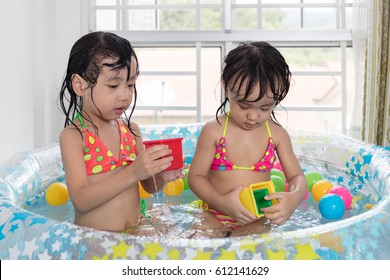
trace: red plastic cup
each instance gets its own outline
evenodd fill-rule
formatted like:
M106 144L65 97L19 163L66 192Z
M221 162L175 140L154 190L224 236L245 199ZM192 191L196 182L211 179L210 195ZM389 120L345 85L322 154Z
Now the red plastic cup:
M163 171L165 171L179 169L183 167L182 143L183 138L171 138L169 139L149 140L143 142L145 146L146 149L151 147L155 145L168 145L172 152L169 156L173 156L173 160L168 168Z

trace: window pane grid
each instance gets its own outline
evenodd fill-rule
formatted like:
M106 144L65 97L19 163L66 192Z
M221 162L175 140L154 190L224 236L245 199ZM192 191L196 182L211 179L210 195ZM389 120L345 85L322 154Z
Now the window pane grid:
M352 3L345 3L344 1L315 3L263 3L260 1L254 4L232 4L228 7L225 3L213 4L203 4L199 3L189 4L165 4L158 1L151 1L147 4L143 1L139 2L135 1L123 1L117 0L116 5L98 5L95 1L91 0L92 4L91 12L94 14L104 11L117 10L118 25L111 31L128 30L229 30L282 30L311 28L318 29L328 28L337 29L345 29L347 24L345 19L346 9L352 7ZM172 17L178 22L186 20L183 24L176 25L176 29L164 26L161 22L164 18L166 14L168 18ZM315 13L329 19L322 21L323 26L312 26L312 21L308 15ZM214 13L219 19L211 24L201 24ZM276 26L269 26L268 22L275 22L275 18L282 22L274 24ZM295 26L291 25L291 21L294 17L298 19ZM99 29L95 22L93 30ZM150 22L153 22L154 26L150 27ZM314 14L314 20L316 20L316 15ZM146 23L142 22L145 19ZM129 19L129 12L131 15Z
M185 67L172 68L171 63L162 64L162 57L152 60L147 68L143 68L144 57L140 59L141 75L140 80L153 84L157 81L168 86L174 80L185 84L186 88L172 86L177 103L168 104L169 94L158 104L137 103L137 112L146 123L150 121L157 123L185 120L204 121L213 118L223 93L218 82L223 59L228 52L240 41L253 40L268 41L282 52L290 66L294 80L288 97L277 111L283 115L287 109L286 125L300 125L289 117L293 115L302 116L306 119L314 119L321 123L322 130L331 129L335 132L347 133L347 105L351 104L351 90L347 83L353 74L347 72L352 60L346 57L352 44L351 20L352 14L352 1L338 0L321 1L233 0L229 1L209 0L137 0L90 0L92 4L90 11L90 30L109 30L129 39L136 48L137 55L142 50L160 51L166 47L174 54L189 48L195 52L185 55L192 60L176 56ZM307 65L300 65L283 52L285 48L295 49L308 52L302 61ZM211 62L201 54L211 49L218 50L210 57L217 56L213 68L217 73L212 73L212 82L205 79L209 74ZM314 97L306 101L304 95L300 97L300 89L293 83L307 84L307 80L314 84L308 93ZM182 95L188 95L189 102L182 101ZM319 64L325 53L324 65ZM153 63L161 66L149 68ZM339 123L331 126L332 120ZM321 15L322 21L317 20ZM310 61L311 56L314 62Z

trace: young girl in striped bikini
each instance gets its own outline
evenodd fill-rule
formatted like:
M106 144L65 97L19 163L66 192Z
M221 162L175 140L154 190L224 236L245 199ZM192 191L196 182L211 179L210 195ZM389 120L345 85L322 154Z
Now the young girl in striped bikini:
M84 36L75 43L71 51L67 69L60 93L60 104L66 116L65 127L60 135L60 144L67 185L74 208L76 224L103 230L122 232L132 232L140 222L140 199L138 181L140 181L145 190L151 193L158 191L157 186L162 187L166 181L174 180L182 175L178 170L163 172L172 162L171 150L165 145L158 145L145 150L138 125L130 120L136 101L137 95L135 84L139 73L137 57L130 43L125 39L109 32L94 32ZM133 103L130 114L125 113Z
M213 227L227 227L235 231L227 231L234 234L239 231L252 232L261 232L268 229L264 228L267 220L274 224L281 225L289 219L303 199L307 190L307 186L305 178L293 151L289 135L284 128L280 126L275 117L274 111L276 107L286 96L289 90L291 74L288 66L280 52L266 42L250 42L242 43L228 54L224 62L221 82L225 92L225 100L216 112L216 120L206 123L199 137L196 150L189 170L189 185L191 189L201 200L201 207L208 211L203 212L203 223ZM270 180L270 172L276 159L276 153L284 170L289 188L288 192L280 192L269 194L266 199L271 200L276 199L279 203L262 209L266 217L259 219L246 209L239 200L239 194L242 189L250 184Z

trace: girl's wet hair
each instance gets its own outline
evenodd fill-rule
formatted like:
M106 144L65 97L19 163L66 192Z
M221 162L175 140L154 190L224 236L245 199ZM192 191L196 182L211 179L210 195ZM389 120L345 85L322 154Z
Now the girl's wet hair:
M113 70L118 70L127 69L127 80L130 79L131 64L132 62L131 58L133 57L137 66L135 75L139 76L138 60L134 50L129 41L115 34L107 32L93 32L81 37L72 47L70 54L67 68L60 92L59 100L61 108L66 117L64 126L72 124L81 132L77 125L74 122L74 118L79 115L84 119L91 120L89 116L83 111L83 105L82 98L76 94L72 86L72 78L74 74L80 75L88 84L91 89L92 99L93 101L93 89L97 82L98 77L102 70L103 66L109 67ZM137 92L134 88L134 102L131 111L129 115L125 114L127 125L131 130L130 119L135 107L137 98ZM109 64L102 61L108 58L115 61Z
M248 101L248 97L253 93L258 95L257 99L250 102L257 102L271 91L275 102L275 107L285 98L289 90L290 85L291 73L289 67L284 58L279 51L268 43L264 42L244 42L228 53L224 61L221 80L225 85L226 89L231 91L234 89L233 93L242 92L241 89L245 90L243 97L238 102ZM220 115L226 113L226 106L228 102L227 96L221 105L217 110L216 115L216 119ZM275 117L274 109L271 114L271 120L277 124L279 124ZM252 91L258 83L260 86L260 92L256 93Z

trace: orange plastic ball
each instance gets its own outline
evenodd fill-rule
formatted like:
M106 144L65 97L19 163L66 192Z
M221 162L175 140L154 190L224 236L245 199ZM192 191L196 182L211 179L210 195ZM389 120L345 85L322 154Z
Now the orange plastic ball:
M180 178L173 181L167 183L167 184L163 189L163 193L168 196L177 196L181 195L184 189L184 181Z
M314 200L318 202L320 201L323 196L329 192L329 191L333 186L333 184L326 180L318 180L313 184L312 191L312 195Z
M69 193L68 192L67 187L64 183L56 182L52 184L46 189L46 192L45 197L48 204L52 206L59 206L64 204L68 202L69 197Z
M144 190L144 189L141 183L139 181L138 183L139 189L139 193L141 198L148 198L152 197L152 194L151 194Z

